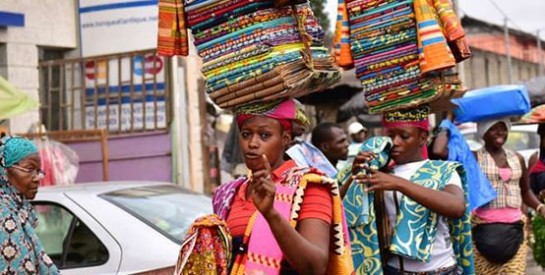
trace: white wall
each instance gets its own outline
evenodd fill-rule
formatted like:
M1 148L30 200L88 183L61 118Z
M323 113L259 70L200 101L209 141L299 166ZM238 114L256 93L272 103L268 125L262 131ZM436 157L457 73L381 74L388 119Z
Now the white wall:
M76 11L77 5L76 0L0 0L0 11L25 14L25 27L9 27L0 29L0 70L0 74L16 87L38 100L39 79L38 74L38 47L48 47L72 49L77 47L77 24ZM36 110L10 119L10 131L13 133L26 132L31 124L39 121L39 112Z

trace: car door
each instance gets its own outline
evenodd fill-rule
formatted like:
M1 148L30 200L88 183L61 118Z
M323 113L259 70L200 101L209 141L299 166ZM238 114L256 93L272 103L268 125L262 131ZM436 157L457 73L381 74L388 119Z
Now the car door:
M47 253L57 265L63 274L114 274L118 271L121 260L121 248L114 238L93 218L82 208L61 194L49 194L44 199L44 195L38 200L32 202L38 212L38 225L35 231L42 242Z

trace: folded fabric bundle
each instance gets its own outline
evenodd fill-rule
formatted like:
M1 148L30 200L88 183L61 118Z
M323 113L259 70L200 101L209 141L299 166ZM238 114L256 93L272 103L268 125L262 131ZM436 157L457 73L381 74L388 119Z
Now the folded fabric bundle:
M203 60L202 72L206 80L206 90L213 101L223 108L228 108L252 102L265 101L291 96L299 96L316 91L334 83L340 79L341 74L331 55L322 43L325 33L320 26L308 3L278 7L273 0L198 0L192 2L186 1L185 11L188 20L187 24L194 35L197 53Z
M378 113L417 106L437 100L446 100L446 97L457 95L464 88L458 80L451 80L458 77L452 73L453 66L471 55L465 39L465 34L449 0L339 0L339 11L346 10L347 18L344 22L340 17L338 21L345 24L337 24L337 35L349 33L349 42L339 40L335 41L339 53L343 46L349 43L351 56L336 61L342 66L354 65L356 76L361 80L370 113ZM449 74L448 81L444 76Z

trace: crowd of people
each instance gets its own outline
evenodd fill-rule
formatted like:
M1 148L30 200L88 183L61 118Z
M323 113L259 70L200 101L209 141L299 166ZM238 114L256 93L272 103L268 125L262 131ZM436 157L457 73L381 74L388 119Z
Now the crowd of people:
M428 118L430 108L424 107L383 114L384 137L369 135L368 129L358 122L350 123L347 133L341 125L327 122L318 124L312 131L309 146L316 150L299 150L306 161L296 161L301 155L289 154L297 144L290 135L292 125L307 125L300 110L291 110L283 105L298 106L289 100L279 104L249 108L252 112L237 111L236 120L240 131L240 143L244 161L250 172L232 183L221 186L215 197L215 211L225 218L234 238L234 262L239 270L259 270L253 261L268 256L251 250L251 235L271 237L261 251L276 251L277 269L281 274L328 274L328 256L335 255L332 232L348 232L351 261L343 263L357 274L525 274L528 247L526 225L529 220L524 206L534 210L536 215L545 215L541 177L545 174L541 151L531 159L529 169L520 154L504 147L511 124L508 118L478 122L478 132L484 143L483 148L472 154L462 135L456 129L450 116L432 131ZM343 229L333 230L337 219L333 218L337 193L324 186L324 176L336 179L346 222L339 224ZM287 210L297 208L297 215L290 214L279 200L279 193L296 194L306 173L315 174L321 179L305 183L304 197L288 202ZM314 164L319 160L335 168L335 173L324 174ZM233 199L227 200L222 196L228 193L236 194ZM257 227L268 232L256 232ZM257 223L269 225L256 227ZM228 206L216 207L227 202Z
M332 123L320 123L314 129L309 143L300 137L309 123L300 105L293 99L275 101L268 104L248 105L235 110L240 152L249 173L222 185L215 191L213 201L214 212L224 222L231 237L229 274L355 274L525 274L527 251L527 231L528 215L523 210L525 205L545 217L543 175L544 126L539 125L540 151L530 158L529 169L520 154L504 147L511 124L508 118L478 122L477 132L484 142L484 147L468 157L467 143L460 143L460 134L448 119L432 132L428 117L429 108L425 107L385 113L383 117L384 136L370 136L368 130L357 121L349 125L347 134L342 126ZM35 197L39 182L44 175L36 146L30 140L5 135L0 141L0 190L3 203L1 222L2 228L1 270L17 273L57 274L58 270L47 255L34 231L36 216L29 201ZM479 184L490 184L494 196L475 192Z

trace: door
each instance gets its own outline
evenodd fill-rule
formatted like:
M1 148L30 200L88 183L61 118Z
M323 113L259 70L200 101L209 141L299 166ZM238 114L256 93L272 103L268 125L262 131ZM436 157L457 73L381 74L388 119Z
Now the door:
M56 202L48 201L34 201L33 203L38 214L38 225L36 229L36 233L42 242L47 253L55 263L63 274L115 274L118 270L120 262L121 250L118 244L106 230L78 206L67 202L67 205L62 205Z

